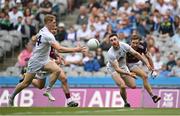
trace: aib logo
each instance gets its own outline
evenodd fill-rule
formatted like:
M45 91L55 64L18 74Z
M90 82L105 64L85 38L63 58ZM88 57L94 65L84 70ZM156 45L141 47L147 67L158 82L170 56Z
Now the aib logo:
M179 90L174 90L164 89L160 89L159 92L159 96L161 96L161 98L162 98L158 104L158 107L161 108L161 107L166 108L177 108L178 107L179 99L180 99L179 96Z
M79 107L85 107L86 91L85 89L72 89L70 90L71 92L71 96L72 100L78 103L79 105Z

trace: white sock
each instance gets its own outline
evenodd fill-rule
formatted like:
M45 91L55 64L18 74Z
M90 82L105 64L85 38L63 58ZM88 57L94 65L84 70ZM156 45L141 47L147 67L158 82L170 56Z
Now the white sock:
M53 87L47 86L46 91L46 92L50 92L52 88Z
M67 99L67 103L71 102L72 100L73 99L69 98Z

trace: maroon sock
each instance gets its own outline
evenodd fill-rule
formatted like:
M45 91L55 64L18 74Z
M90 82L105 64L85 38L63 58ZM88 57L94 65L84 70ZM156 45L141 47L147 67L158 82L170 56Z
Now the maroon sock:
M67 99L70 98L70 93L66 93L65 95Z

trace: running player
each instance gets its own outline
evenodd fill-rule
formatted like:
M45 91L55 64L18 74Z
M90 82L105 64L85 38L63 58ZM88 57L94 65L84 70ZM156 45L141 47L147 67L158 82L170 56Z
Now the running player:
M54 61L50 60L49 56L50 52L51 46L57 50L59 52L82 52L86 51L86 48L84 47L78 46L74 48L67 48L59 45L59 44L55 39L54 35L48 30L50 30L54 29L56 26L56 20L55 16L51 15L46 15L44 19L45 25L39 32L36 37L38 38L38 40L32 54L32 56L28 62L28 68L23 81L17 85L15 89L9 98L9 105L13 106L14 104L14 100L15 96L25 88L29 86L32 82L32 81L36 74L39 70L44 70L50 72L51 74L50 76L51 80L49 84L50 90L54 84L56 80L59 76L64 78L66 79L65 75L63 72L63 71ZM74 104L72 105L78 105L76 104L78 103Z
M137 76L135 74L130 72L126 64L126 53L129 52L136 57L146 64L148 68L149 69L151 70L152 69L149 63L137 52L133 49L127 44L125 43L119 42L118 35L116 34L112 34L109 36L110 44L111 42L111 47L108 51L108 56L107 71L111 74L113 79L117 85L120 89L120 94L125 102L124 107L130 107L130 105L127 101L126 89L126 85L131 88L136 88L135 79L133 77Z
M69 88L67 82L67 77L66 77L64 72L62 69L62 73L65 75L61 77L61 76L58 77L58 81L59 79L62 83L62 87L65 94L65 96L67 100L68 104L66 104L70 107L74 107L76 106L74 102L74 100L73 102L70 96L70 93ZM33 80L32 84L36 87L40 89L44 88L45 81L45 77L42 73L40 77L38 74L36 79L33 79ZM65 63L65 61L58 53L57 55L54 48L51 48L50 55L50 56L57 64L61 64ZM47 89L44 94L44 95L48 97L50 101L55 101L55 99L51 94L50 90L49 88L51 87L47 87ZM55 36L57 32L57 31L58 30L54 29L52 31L50 30ZM33 42L36 42L37 40L36 38L32 38Z
M45 85L46 79L45 74L47 74L47 72L43 71L38 71L40 72L36 73L35 77L32 81L32 83L34 86L35 87L41 89L43 89ZM55 61L58 65L62 63L60 62L63 62L63 58L58 54L56 54L54 49L55 48L51 47L50 56L51 59ZM50 91L47 91L43 94L48 97L50 101L55 101L55 98L51 95ZM21 73L23 78L19 81L22 82L24 79L24 75L26 72L27 67L25 67L23 71L22 69L22 73ZM35 45L37 41L37 40L36 36L33 36L30 42L34 44ZM49 31L54 35L56 35L57 31L57 28L55 28ZM48 88L47 86L47 90L49 90Z
M156 95L153 94L150 84L148 82L148 76L143 69L138 66L139 59L135 57L131 54L128 51L126 59L127 57L127 63L129 70L133 72L138 76L142 78L144 87L152 98L153 102L156 103L161 99L161 98ZM146 45L147 46L145 42L141 42L140 39L141 38L137 35L132 35L131 40L131 47L139 53L144 57L145 57L151 66L152 67L154 68L153 62L148 52L147 53L147 49Z

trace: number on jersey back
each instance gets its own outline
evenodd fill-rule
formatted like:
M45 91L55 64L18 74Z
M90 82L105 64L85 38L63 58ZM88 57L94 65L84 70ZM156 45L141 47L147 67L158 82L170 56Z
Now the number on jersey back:
M41 36L42 38L41 34L38 38L37 42L37 46L38 46L42 43L41 40Z

